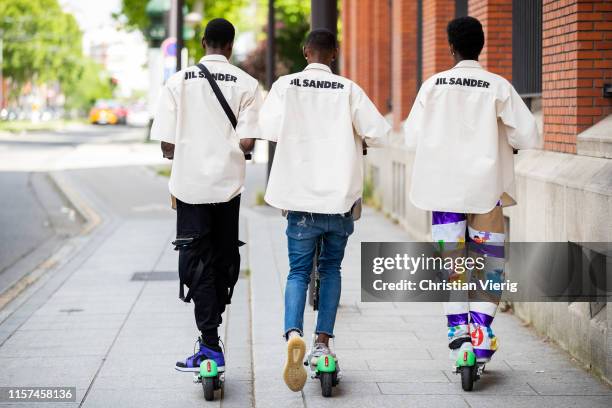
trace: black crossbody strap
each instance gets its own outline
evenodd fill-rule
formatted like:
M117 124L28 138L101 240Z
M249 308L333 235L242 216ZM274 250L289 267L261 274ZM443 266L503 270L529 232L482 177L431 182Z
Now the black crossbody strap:
M218 85L208 69L202 63L198 63L197 66L204 74L210 85L221 106L226 114L232 125L235 130L237 124L237 120L235 115L221 91Z
M185 302L190 303L193 296L193 288L197 287L198 284L202 276L204 269L204 263L200 260L196 269L193 276L191 285L188 289L187 295L185 297L184 290L184 286L182 282L179 282L180 287L179 294L179 298Z

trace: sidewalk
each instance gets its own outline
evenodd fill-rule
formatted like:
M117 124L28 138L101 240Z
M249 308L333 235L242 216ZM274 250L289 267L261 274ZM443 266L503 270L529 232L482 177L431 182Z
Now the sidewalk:
M360 303L360 241L403 241L411 239L402 229L370 209L365 209L363 219L356 223L355 234L350 238L343 265L343 285L341 303L336 325L336 349L345 376L331 399L323 399L318 381L309 380L302 393L292 393L284 386L281 376L286 346L281 337L283 322L282 308L284 284L288 269L284 219L274 209L258 208L242 212L248 219L252 297L254 384L256 407L263 407L453 407L609 407L612 400L611 390L570 362L568 355L536 336L515 317L500 313L494 324L501 346L483 378L472 393L462 392L459 376L452 374L446 341L445 321L440 303ZM309 345L315 314L307 308L305 323L306 340Z
M53 403L53 407L179 407L200 406L204 403L201 386L192 384L192 374L175 372L173 363L191 353L197 333L193 319L193 306L178 301L177 254L170 245L174 235L174 214L168 207L167 180L142 167L126 167L62 172L65 182L87 202L103 221L92 231L71 241L43 276L0 312L0 387L33 386L73 386L77 388L77 403ZM250 338L245 327L249 328L248 279L242 278L237 286L233 305L226 315L221 332L228 350L228 389L232 390L223 400L224 407L251 406ZM10 406L25 407L27 403L0 403L0 407Z
M248 207L248 198L242 211L241 238L248 243L243 253L243 273L221 329L227 351L227 379L223 399L205 403L200 385L193 385L190 374L174 372L173 363L191 352L196 335L192 307L177 300L176 252L169 245L174 233L174 215L167 207L165 180L138 166L65 172L66 180L100 216L103 222L87 235L71 240L70 245L42 277L0 313L0 386L77 386L77 403L56 404L52 407L246 407L419 407L528 407L610 406L611 390L571 363L567 355L536 337L513 316L501 314L495 326L501 342L500 352L473 393L464 393L450 369L445 342L444 320L438 304L360 304L359 249L361 240L408 240L406 233L379 214L367 209L349 242L343 270L343 292L337 324L336 348L345 377L331 399L322 399L318 382L309 380L302 394L288 391L281 378L285 352L282 337L283 293L287 267L285 221L276 210L266 207ZM308 310L305 325L308 336L313 324L313 313ZM243 197L253 197L253 187Z

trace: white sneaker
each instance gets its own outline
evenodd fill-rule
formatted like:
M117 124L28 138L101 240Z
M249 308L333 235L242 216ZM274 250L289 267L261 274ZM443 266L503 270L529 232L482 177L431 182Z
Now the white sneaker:
M469 342L465 342L457 349L450 350L449 356L453 363L457 361L457 359L463 352L468 351L473 352L473 347L472 343L468 341Z
M313 367L317 366L318 358L325 355L330 355L332 354L328 346L323 343L315 343L314 347L310 352L309 357L308 355L308 360L311 366Z

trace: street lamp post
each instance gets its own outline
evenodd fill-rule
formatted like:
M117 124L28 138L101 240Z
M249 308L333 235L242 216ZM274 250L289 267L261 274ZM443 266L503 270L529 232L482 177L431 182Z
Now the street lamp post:
M330 31L337 36L337 27L338 15L337 2L328 0L311 0L311 29L318 29L323 28ZM334 73L337 73L337 61L332 62L332 69Z
M276 51L275 42L275 11L274 0L269 0L268 5L268 13L267 36L266 63L266 86L268 90L271 89L272 85L274 82L276 73L275 70L275 55Z
M275 41L275 26L276 22L275 17L275 11L274 0L269 0L268 5L268 16L267 37L266 60L266 86L268 90L270 90L275 79L276 74L275 70L276 60L275 56L276 52ZM267 178L269 178L271 168L275 152L276 143L272 142L268 142L268 155Z
M148 110L150 118L149 125L149 132L151 127L155 106L163 80L163 65L162 54L160 48L161 43L167 36L168 30L165 24L167 15L171 5L171 0L150 0L146 6L146 13L149 18L151 23L147 32L147 37L149 41L148 60L149 82L148 103Z
M4 87L3 66L3 36L4 34L2 30L0 30L0 110L2 110L4 106Z
M182 68L182 51L184 47L183 29L184 25L184 18L183 14L184 0L176 0L176 49L176 72L180 71Z

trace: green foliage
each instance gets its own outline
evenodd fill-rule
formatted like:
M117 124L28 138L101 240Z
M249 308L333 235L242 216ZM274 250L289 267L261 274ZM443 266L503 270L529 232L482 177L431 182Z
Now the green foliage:
M112 97L113 91L113 87L111 84L111 79L101 66L95 62L89 59L84 59L79 69L79 75L69 82L64 85L64 91L67 97L66 104L67 108L86 109L92 106L97 99L108 99Z
M369 175L364 178L363 190L362 195L363 200L367 203L374 197L374 184L372 179Z
M0 132L7 132L20 134L25 132L38 131L53 131L60 130L71 124L82 124L86 122L79 120L57 120L33 122L30 120L12 120L8 121L0 121Z
M277 52L281 73L300 71L307 65L303 57L301 46L310 26L310 0L275 0L277 24ZM197 60L202 56L204 52L200 43L204 28L211 19L221 17L228 19L237 27L238 31L253 30L260 30L265 24L266 12L269 0L258 0L258 18L248 20L244 11L251 1L245 0L203 0L204 9L202 22L195 27L195 34L193 38L186 40L185 44L189 51L189 55ZM138 29L146 35L150 22L145 12L147 1L143 0L122 0L121 12L114 16L119 20L125 20L128 28ZM196 7L198 0L186 0L185 4L190 12ZM254 57L251 65L260 65L261 55ZM265 49L260 48L253 52L261 54ZM255 76L260 77L260 70L256 69Z
M171 174L171 166L164 166L157 168L157 174L163 177L165 177L169 178Z
M63 12L57 0L1 0L0 5L0 28L3 40L3 75L10 80L11 89L8 98L15 98L27 82L42 83L58 82L67 97L67 107L72 108L87 108L95 99L113 96L109 80L105 75L102 68L82 55L82 34L76 20L73 15Z
M194 37L185 41L185 45L189 52L189 56L199 59L203 54L203 50L200 42L206 25L211 19L221 17L225 18L232 22L239 30L249 23L245 22L241 12L248 4L248 0L200 0L200 4L204 5L203 14L203 20L194 28L195 32ZM145 10L148 0L122 0L121 11L114 16L120 22L123 18L126 22L126 27L140 30L146 36L150 22L149 18L146 14ZM186 8L190 11L194 10L199 0L185 0Z
M20 88L27 81L34 80L39 83L55 80L64 83L74 80L81 57L81 34L78 26L73 16L63 12L56 0L1 0L0 5L0 29L3 33L4 47L3 54L4 58L3 69L4 76L10 78L14 86L13 91Z
M234 0L230 1L224 0L204 0L204 15L201 24L195 27L195 34L193 38L186 41L186 46L189 51L189 55L198 60L204 55L204 51L201 45L201 39L203 35L205 26L211 19L223 17L233 23L238 31L244 30L248 23L244 18L242 14L243 9L248 5L248 0ZM186 3L192 3L188 10L193 10L194 0L187 0Z
M277 77L302 70L307 64L302 53L302 46L306 35L310 28L310 0L275 0L276 20L276 65L275 70ZM259 0L258 7L259 12L256 21L259 26L254 28L262 31L258 38L258 46L250 52L246 59L241 63L240 67L263 83L266 77L266 26L268 0Z
M304 58L302 51L304 40L310 28L310 0L275 0L276 12L276 18L279 23L277 26L276 41L278 56L281 63L287 68L290 73L301 71L306 67L307 63Z
M255 205L260 206L262 206L266 204L265 199L265 192L261 191L257 191L256 194L255 201Z
M126 28L137 29L141 31L143 35L146 34L149 23L149 19L145 11L148 0L122 0L121 9L120 13L113 14L115 18L119 19L120 16L124 16L126 21Z
M364 204L378 210L382 209L382 204L380 200L380 197L376 194L376 190L372 176L369 173L364 179L363 189L362 194L362 199Z

